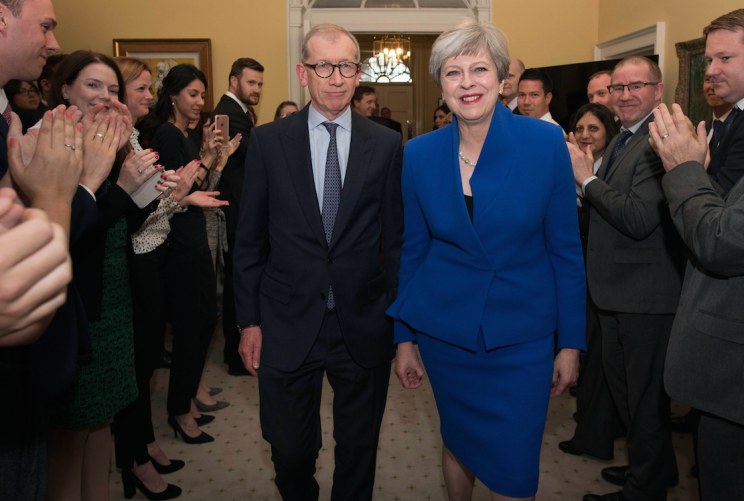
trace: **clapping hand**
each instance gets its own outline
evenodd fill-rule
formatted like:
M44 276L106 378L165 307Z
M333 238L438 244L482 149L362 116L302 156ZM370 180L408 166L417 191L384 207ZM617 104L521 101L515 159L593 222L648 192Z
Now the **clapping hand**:
M124 191L131 195L143 184L154 175L159 175L151 169L162 170L161 166L153 166L158 159L158 154L151 149L135 152L131 150L123 163L117 182L117 183Z
M686 162L694 161L703 165L706 169L709 162L709 151L707 141L707 136L704 122L699 123L696 131L692 128L692 124L684 114L678 104L673 105L674 115L670 114L666 105L662 104L654 112L654 122L649 124L650 144L660 157L667 172L679 165Z
M197 177L199 167L202 161L198 160L194 160L185 166L178 169L175 173L181 177L173 193L174 198L180 203L189 193Z
M179 202L182 207L192 205L203 208L216 208L229 205L229 202L217 199L215 197L219 196L220 192L214 191L215 192L195 191L195 192L185 197Z
M88 129L98 120L102 121L105 117L113 117L115 125L120 129L117 151L123 147L129 139L133 130L133 124L131 114L127 107L123 104L117 101L112 101L112 109L107 109L103 102L88 108L87 113L82 117L83 133L87 134Z
M83 170L79 183L95 193L109 174L113 165L122 131L116 124L116 119L107 115L96 119L88 129L83 140Z
M580 186L590 177L594 175L594 164L595 160L592 153L591 148L587 147L585 152L579 147L573 132L570 132L567 144L571 158L575 181Z
M0 191L0 347L15 346L33 343L42 334L51 320L55 311L65 302L67 287L72 278L71 262L69 258L67 237L60 226L52 223L44 212L36 209L24 209L15 202L16 193L6 188Z
M13 181L20 191L19 195L26 205L47 209L60 202L70 204L75 194L81 174L83 153L82 148L83 140L81 126L74 123L73 114L65 111L65 106L59 106L55 115L50 110L44 114L33 154L28 163L24 162L21 142L12 137L9 141L8 155L9 169ZM20 127L20 119L12 113L10 130L15 137Z

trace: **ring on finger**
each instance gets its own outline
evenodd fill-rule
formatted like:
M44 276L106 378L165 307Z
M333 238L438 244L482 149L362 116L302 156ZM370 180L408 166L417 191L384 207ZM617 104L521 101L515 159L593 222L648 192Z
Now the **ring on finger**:
M137 168L138 173L142 174L144 172L142 170L138 169Z
M662 140L667 138L668 136L669 138L669 134L665 134L667 135L661 136L661 138Z
M103 140L104 139L104 135L100 133L97 133L93 136L95 137L99 137Z
M77 150L76 149L76 146L68 144L65 144L64 146L69 148L73 151Z

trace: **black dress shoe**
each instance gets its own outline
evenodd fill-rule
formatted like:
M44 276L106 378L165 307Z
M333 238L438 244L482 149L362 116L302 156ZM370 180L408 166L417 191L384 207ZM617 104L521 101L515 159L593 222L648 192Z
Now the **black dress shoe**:
M602 495L594 494L583 495L583 501L629 501L623 495L621 491Z
M619 486L624 486L630 474L629 466L617 466L613 467L609 467L602 469L601 474L602 478L612 484Z
M569 388L569 392L570 396L575 397L577 397L578 393L578 386L574 385Z
M232 376L252 376L252 374L243 366L229 366L228 369L228 374Z
M601 472L602 478L612 484L620 486L624 486L630 475L630 471L629 466L619 466L617 467L612 467L604 468ZM676 487L679 483L679 478L669 478L667 487L670 488Z
M559 449L564 452L568 454L579 456L583 455L583 451L578 449L573 446L570 440L568 441L564 441L559 443Z

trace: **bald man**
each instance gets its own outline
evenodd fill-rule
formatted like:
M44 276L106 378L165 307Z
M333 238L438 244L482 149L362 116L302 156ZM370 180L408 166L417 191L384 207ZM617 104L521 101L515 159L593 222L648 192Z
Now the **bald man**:
M501 94L504 103L514 114L521 115L518 109L517 105L518 85L521 75L525 71L525 67L522 61L512 57L510 64L509 73L508 77L503 80L503 88Z

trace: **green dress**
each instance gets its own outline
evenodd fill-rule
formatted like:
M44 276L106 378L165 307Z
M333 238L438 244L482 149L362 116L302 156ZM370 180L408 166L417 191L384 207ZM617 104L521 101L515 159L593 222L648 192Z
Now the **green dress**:
M127 222L123 217L107 231L104 258L101 320L89 323L92 346L91 351L78 357L75 375L71 386L56 405L53 414L53 427L60 429L84 429L109 419L136 399L138 392L136 381L134 361L132 305L126 249L127 241Z

